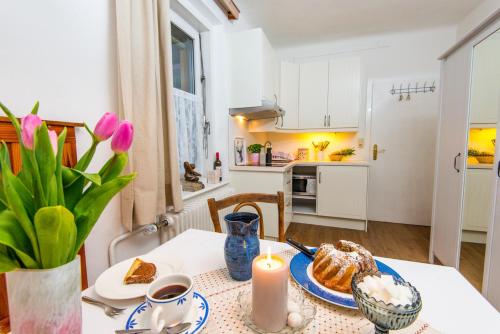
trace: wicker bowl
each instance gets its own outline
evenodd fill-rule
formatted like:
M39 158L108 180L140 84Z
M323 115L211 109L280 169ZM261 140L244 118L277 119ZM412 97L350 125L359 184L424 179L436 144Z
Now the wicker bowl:
M475 156L479 163L484 164L493 164L494 160L494 156Z
M340 161L342 160L344 156L342 155L332 154L331 153L329 157L331 161Z

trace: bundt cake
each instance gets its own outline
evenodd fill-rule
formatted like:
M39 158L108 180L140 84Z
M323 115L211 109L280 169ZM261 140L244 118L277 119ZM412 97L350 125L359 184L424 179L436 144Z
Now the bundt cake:
M352 293L351 286L352 279L355 274L362 271L378 271L377 266L370 252L363 247L353 242L341 240L336 245L323 243L318 249L315 255L313 266L313 275L315 279L327 288L342 292Z

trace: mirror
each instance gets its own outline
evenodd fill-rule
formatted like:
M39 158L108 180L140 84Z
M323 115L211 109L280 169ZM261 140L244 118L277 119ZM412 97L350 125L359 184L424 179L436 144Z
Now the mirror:
M493 202L493 179L496 169L493 165L495 152L496 132L500 102L500 30L474 46L471 85L471 94L469 116L467 171L465 177L460 265L459 270L467 278L471 284L481 291L482 287L486 244L486 237L491 218L491 213Z

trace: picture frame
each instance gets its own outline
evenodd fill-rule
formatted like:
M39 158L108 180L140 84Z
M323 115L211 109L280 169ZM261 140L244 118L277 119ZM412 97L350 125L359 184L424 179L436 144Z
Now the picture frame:
M246 165L247 164L247 160L246 147L245 139L241 137L235 137L234 140L234 148L233 146L234 154L234 161L236 166Z

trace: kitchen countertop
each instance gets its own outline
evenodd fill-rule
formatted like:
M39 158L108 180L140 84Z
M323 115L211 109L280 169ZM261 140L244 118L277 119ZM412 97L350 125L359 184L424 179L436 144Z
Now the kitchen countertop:
M282 173L295 166L318 166L322 165L327 166L369 166L369 163L365 161L297 161L292 161L283 166L267 166L263 165L257 166L246 165L242 166L231 166L230 169L232 171L250 171L273 172Z
M475 164L470 163L468 165L467 163L467 168L470 169L493 169L493 164L487 164L473 163Z

